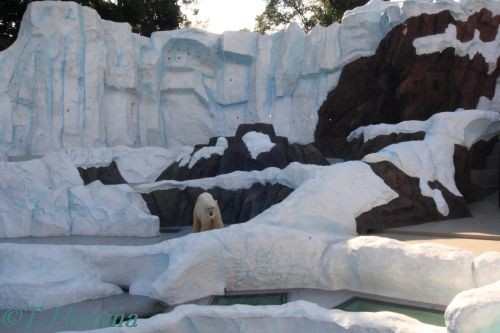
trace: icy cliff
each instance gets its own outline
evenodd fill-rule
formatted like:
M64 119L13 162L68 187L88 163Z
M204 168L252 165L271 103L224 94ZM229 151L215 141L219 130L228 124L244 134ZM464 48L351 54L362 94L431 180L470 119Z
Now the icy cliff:
M318 118L317 111L329 91L335 87L342 67L357 58L374 54L379 42L391 28L412 16L449 10L455 18L463 20L484 7L495 13L500 13L499 1L487 0L438 1L434 3L424 0L390 1L372 0L369 4L346 13L341 24L315 28L307 35L296 25L292 24L287 29L272 35L260 35L250 32L228 32L217 35L194 29L159 32L147 38L133 34L128 24L102 21L94 10L69 2L32 2L25 14L18 39L14 45L0 54L0 150L7 155L34 155L69 147L130 146L163 146L170 147L203 143L210 137L231 135L240 123L266 122L274 124L277 134L288 137L292 142L311 143ZM477 41L478 50L482 49Z
M349 290L403 299L446 305L461 291L484 286L474 281L473 261L482 259L467 251L438 244L425 244L411 245L397 241L373 236L357 237L342 241L338 238L315 235L304 232L264 225L251 225L247 223L213 231L190 235L147 246L99 246L0 244L0 309L35 306L54 307L122 292L116 286L127 286L131 294L147 296L171 304L178 304L212 295L223 295L225 291L307 288L330 290ZM492 273L487 267L474 267L480 274ZM491 274L490 279L498 281L500 271ZM91 295L81 290L92 290L93 285L96 291Z

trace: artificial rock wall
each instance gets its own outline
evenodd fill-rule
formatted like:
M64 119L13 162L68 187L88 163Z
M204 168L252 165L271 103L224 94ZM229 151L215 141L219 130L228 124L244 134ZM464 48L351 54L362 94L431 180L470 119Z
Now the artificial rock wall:
M291 142L312 143L318 120L318 110L329 92L336 87L343 66L361 57L373 55L380 41L393 27L409 18L425 13L437 13L448 9L455 19L464 21L473 13L487 7L495 16L500 12L500 4L493 0L463 0L459 1L443 0L432 3L426 0L372 0L369 4L346 13L340 25L336 23L328 27L316 27L307 35L295 24L273 35L260 35L250 32L228 32L218 35L194 29L159 32L147 38L131 33L130 25L101 20L94 10L69 2L32 2L25 14L18 39L14 45L0 54L0 159L17 155L36 155L65 148L126 145L131 146L158 146L171 147L204 143L211 137L232 135L239 124L261 122L273 124L278 135L287 137Z
M194 29L159 32L148 38L133 34L129 25L101 20L94 10L69 2L48 2L32 2L25 14L18 40L12 47L0 54L1 148L9 155L35 155L63 148L127 145L132 146L165 146L192 145L207 142L209 137L233 135L239 123L269 122L277 124L279 132L300 141L311 141L316 121L316 110L329 90L335 85L336 72L340 69L341 55L337 48L325 48L326 43L333 45L340 43L339 27L319 28L308 39L298 25L290 25L287 30L268 36L250 32L228 32L218 35ZM294 131L290 130L291 123L301 124Z

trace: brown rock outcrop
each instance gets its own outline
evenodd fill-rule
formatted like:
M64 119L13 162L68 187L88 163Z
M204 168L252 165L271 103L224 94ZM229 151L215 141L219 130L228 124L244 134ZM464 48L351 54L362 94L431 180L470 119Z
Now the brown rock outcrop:
M477 53L471 60L468 56L461 57L454 54L454 49L448 48L440 53L417 55L413 43L416 38L443 33L449 24L456 24L458 37L463 43L471 39L475 29L479 30L481 39L487 42L495 39L500 21L500 16L494 16L488 10L484 9L474 14L465 22L456 21L448 11L430 15L426 14L408 19L405 23L397 26L382 40L374 56L359 59L345 66L342 71L337 87L331 91L319 111L319 119L315 134L315 145L327 156L342 157L346 150L346 137L353 130L364 125L383 123L396 123L407 120L424 120L436 113L461 108L475 108L481 95L492 99L495 91L496 81L500 72L500 57L497 67L492 73L488 74L488 66L483 56Z

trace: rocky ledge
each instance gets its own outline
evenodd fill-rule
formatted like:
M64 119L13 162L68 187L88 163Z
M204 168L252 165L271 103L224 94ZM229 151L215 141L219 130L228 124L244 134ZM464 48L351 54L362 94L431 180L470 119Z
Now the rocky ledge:
M276 167L281 169L293 162L298 162L304 164L328 165L329 163L318 149L312 144L305 145L295 144L290 144L287 138L276 135L272 124L257 123L255 124L245 124L239 125L234 137L226 137L227 142L227 146L222 155L217 154L213 154L208 158L198 160L193 166L187 165L181 161L170 165L160 176L157 180L183 180L213 177L222 174L238 171L246 171L263 170L269 167ZM255 132L267 135L274 146L268 151L260 153L254 158L248 148L243 139L246 134L251 132ZM210 139L208 145L196 145L192 157L200 150L209 147L215 147L219 138L215 137Z

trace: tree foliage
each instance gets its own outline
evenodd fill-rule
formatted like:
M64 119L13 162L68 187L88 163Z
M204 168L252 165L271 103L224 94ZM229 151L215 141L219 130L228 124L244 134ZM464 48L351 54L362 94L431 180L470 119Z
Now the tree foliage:
M191 25L186 16L181 10L181 5L189 6L197 3L197 0L117 0L113 1L109 0L72 0L82 5L90 7L95 9L103 19L119 22L127 22L131 24L133 31L148 37L155 31L162 30L170 30ZM4 49L13 43L17 36L22 18L28 3L41 0L0 0L0 50ZM197 15L197 9L193 9L193 14Z
M255 30L260 33L272 32L281 28L285 25L293 21L299 23L306 32L310 31L317 24L327 26L341 19L345 11L364 4L369 0L266 0L266 6L263 13L257 16Z

